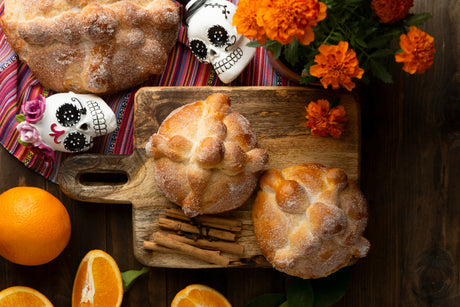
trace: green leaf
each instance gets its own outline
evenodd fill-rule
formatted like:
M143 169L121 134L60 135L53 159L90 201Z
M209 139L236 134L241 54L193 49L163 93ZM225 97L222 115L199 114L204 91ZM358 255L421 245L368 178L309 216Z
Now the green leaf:
M390 37L384 36L380 36L371 40L367 45L367 46L369 49L376 48L380 48L386 46L388 46L389 42L392 40L392 36Z
M142 275L147 274L145 273L149 272L149 268L148 267L144 267L140 270L132 270L126 271L121 273L123 284L123 288L125 293L129 290L136 279Z
M271 293L269 294L264 294L255 298L248 303L245 307L278 307L285 302L286 298L286 294Z
M347 3L350 4L361 4L362 0L348 0Z
M291 66L295 66L295 65L298 61L299 55L298 50L299 52L299 42L294 38L292 42L286 46L285 51L285 57L288 62Z
M391 75L383 65L376 61L372 60L370 63L371 69L374 76L386 83L391 83L393 82L392 77Z
M20 123L26 121L26 118L24 114L17 114L15 117L16 120Z
M306 279L296 278L293 282L288 289L287 295L287 299L289 307L295 307L299 306L306 307L313 307L314 301L314 295L312 286L310 280Z
M380 49L370 55L371 58L378 58L385 57L390 55L394 55L395 54L395 50L391 49Z
M431 18L432 18L432 15L429 13L424 13L420 14L415 14L409 17L406 21L406 26L415 26L423 24L426 21Z
M271 50L275 48L278 48L282 46L282 44L275 40L269 40L268 38L267 42L266 42L262 45L267 49Z
M273 56L275 60L278 59L281 54L282 49L282 45L277 45L272 49L273 55Z
M369 27L369 28L365 30L365 37L366 37L372 34L378 30L378 27L374 27L376 26L372 27Z
M305 77L301 76L300 80L300 84L303 85L307 85L311 82L315 81L316 79L315 77L311 76L307 76Z
M28 146L32 144L22 141L19 137L17 140L19 144L20 144L27 147Z
M315 296L314 307L328 307L340 301L345 294L348 288L350 280L351 272L351 267L345 267L335 273L323 278L316 279L312 281L312 285Z
M250 47L254 47L255 48L263 46L264 45L259 44L256 40L253 40L246 44L246 46Z
M383 37L387 37L387 38L389 37L390 39L395 36L400 36L402 33L402 29L400 27L390 30L381 36Z
M330 37L331 40L335 42L345 41L346 40L344 36L343 37L342 33L336 32L334 32Z
M286 301L280 305L278 306L281 307L289 307L289 305L288 301Z

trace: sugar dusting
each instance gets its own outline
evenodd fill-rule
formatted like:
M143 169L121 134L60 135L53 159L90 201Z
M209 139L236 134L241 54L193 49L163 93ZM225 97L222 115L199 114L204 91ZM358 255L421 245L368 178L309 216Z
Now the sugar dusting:
M219 100L221 96L215 95L203 102L197 102L182 106L171 112L160 126L158 133L169 139L178 135L187 138L193 145L189 148L184 148L190 152L181 154L189 156L180 167L187 170L187 181L182 181L183 190L196 193L196 198L200 199L201 213L218 213L228 211L240 206L249 198L257 184L258 174L245 167L248 160L245 155L244 149L240 144L247 148L253 147L253 140L256 136L252 131L248 130L249 124L246 120L231 121L231 125L227 125L226 118L230 116L235 117L228 105ZM249 145L239 140L235 140L232 135L251 132L253 135L249 139ZM194 182L200 182L206 175L206 188L194 189ZM168 198L178 198L174 196L176 187L172 185L168 191L163 191ZM230 156L226 156L226 148L231 148ZM163 178L160 180L174 180L171 178ZM206 170L205 174L199 169Z
M366 224L367 218L362 214L358 220L348 214L367 212L365 199L360 191L353 184L349 185L342 191L343 186L334 185L328 186L323 179L312 179L309 171L302 175L296 170L282 171L284 178L276 180L295 180L304 187L308 194L308 198L302 200L313 204L318 199L335 199L336 203L316 205L315 214L310 216L307 209L302 212L294 213L286 208L296 207L295 201L300 201L295 197L285 197L281 208L277 205L275 196L276 190L268 186L264 186L263 192L259 193L258 198L265 199L263 208L257 208L257 218L254 223L257 238L265 257L279 270L295 276L306 278L315 278L327 275L348 264L353 257L364 257L368 253L370 245L368 240L362 237ZM330 198L337 193L342 193L343 197ZM312 164L313 173L321 169ZM301 205L310 209L309 203ZM285 241L279 237L289 238ZM320 185L322 190L317 190ZM321 195L324 193L329 196Z
M174 45L178 34L179 14L178 6L172 0L131 0L127 1L103 0L86 2L65 0L35 0L23 1L5 0L5 28L7 35L17 35L21 40L12 47L29 66L38 79L45 84L59 84L58 90L62 91L68 84L86 91L98 90L105 87L107 91L118 91L135 85L149 76L163 71L170 51ZM51 70L64 72L50 80L50 74L42 71L40 64L32 60L44 56L53 56L53 50L71 48L78 50L79 57L64 61L61 56L55 61ZM86 63L96 56L90 52L101 43L112 44L111 54L104 54L104 69L94 69ZM131 76L127 78L125 70L119 67L118 54L129 55L128 62L137 64L129 66ZM71 73L65 73L68 68L74 72L79 71L81 75L73 80L59 80L60 76L71 76ZM16 28L21 29L21 33L17 34Z

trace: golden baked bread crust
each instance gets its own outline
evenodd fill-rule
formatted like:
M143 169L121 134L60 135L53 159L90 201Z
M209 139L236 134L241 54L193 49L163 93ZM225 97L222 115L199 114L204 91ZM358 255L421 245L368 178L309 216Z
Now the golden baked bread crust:
M369 241L362 236L366 226L368 214L366 201L361 191L353 182L349 181L344 171L340 169L328 169L322 165L314 163L308 163L289 167L282 170L269 169L260 177L260 185L261 189L258 193L253 208L253 220L256 239L262 253L275 268L285 273L307 279L326 276L352 263L358 258L366 256L370 246Z
M152 136L146 146L147 154L154 157L155 180L158 187L169 200L181 206L185 214L189 216L195 216L199 214L211 214L225 212L241 206L250 196L256 187L259 174L269 159L266 150L258 148L257 138L248 120L240 114L231 109L229 96L219 93L210 96L205 100L185 105L173 111L162 123L157 133Z
M9 42L22 61L26 63L42 85L58 92L68 92L104 94L116 92L137 85L153 74L158 74L163 71L169 54L177 39L180 19L178 6L170 0L129 0L124 1L108 0L91 1L77 0L5 0L4 14L1 19L2 27Z

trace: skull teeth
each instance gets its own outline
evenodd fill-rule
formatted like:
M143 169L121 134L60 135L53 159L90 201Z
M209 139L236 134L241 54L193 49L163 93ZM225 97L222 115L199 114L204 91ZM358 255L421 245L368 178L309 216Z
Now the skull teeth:
M232 53L222 60L218 61L219 62L214 63L214 68L217 74L219 74L223 73L229 69L237 63L238 61L243 55L243 51L242 49L238 47Z
M90 101L92 100L88 101L88 107L92 118L93 124L94 129L97 136L105 135L108 132L107 127L106 120L100 106L96 101Z

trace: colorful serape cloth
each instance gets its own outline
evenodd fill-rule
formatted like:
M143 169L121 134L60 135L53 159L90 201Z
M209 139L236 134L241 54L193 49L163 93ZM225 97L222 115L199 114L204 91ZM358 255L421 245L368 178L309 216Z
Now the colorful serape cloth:
M185 27L181 25L177 43L170 55L164 71L161 75L155 75L145 82L134 88L115 94L102 97L112 109L117 117L117 129L112 133L94 139L94 146L86 153L121 154L130 154L133 150L133 108L135 92L141 87L150 86L281 86L292 85L290 81L286 80L273 70L263 48L258 48L254 58L236 80L226 85L219 80L211 65L199 63L189 49ZM53 92L43 87L29 70L28 66L21 62L16 54L11 48L1 28L0 29L0 142L3 147L29 168L56 183L60 164L69 154L56 151L55 161L46 161L38 151L30 147L26 147L18 143L17 122L15 118L22 103L32 99L41 94L45 97L50 96ZM3 15L4 3L0 0L0 14Z

